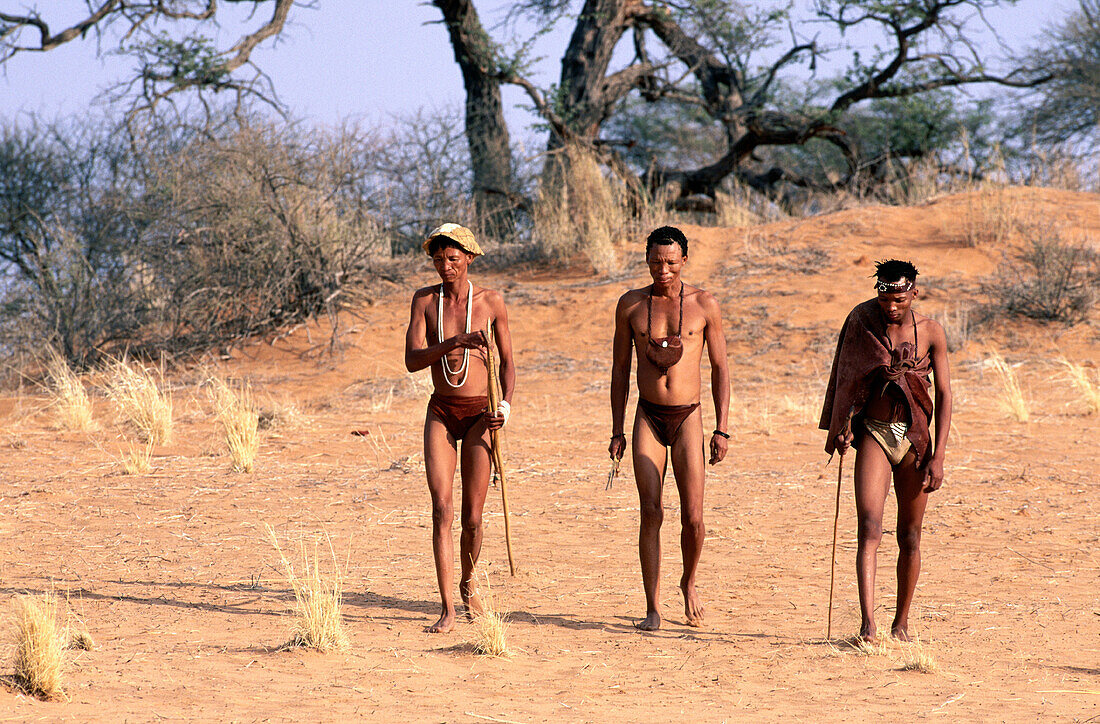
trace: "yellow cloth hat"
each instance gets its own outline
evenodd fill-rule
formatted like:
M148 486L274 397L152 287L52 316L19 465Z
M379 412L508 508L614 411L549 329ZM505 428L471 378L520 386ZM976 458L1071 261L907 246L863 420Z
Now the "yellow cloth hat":
M484 253L476 241L473 233L470 229L455 223L445 223L432 231L422 245L425 252L429 252L430 244L435 237L443 236L453 240L465 251L474 255L483 255Z

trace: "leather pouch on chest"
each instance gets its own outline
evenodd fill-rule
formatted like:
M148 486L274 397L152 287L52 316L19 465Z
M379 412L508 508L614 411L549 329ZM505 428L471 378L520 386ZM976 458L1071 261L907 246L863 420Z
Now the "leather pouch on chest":
M682 340L678 335L659 339L650 338L649 342L646 348L646 358L664 374L681 359L683 351Z

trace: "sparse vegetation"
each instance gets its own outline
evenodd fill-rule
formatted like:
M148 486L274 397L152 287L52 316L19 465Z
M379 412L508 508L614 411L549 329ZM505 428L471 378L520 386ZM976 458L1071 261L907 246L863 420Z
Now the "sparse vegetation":
M912 671L927 674L936 674L940 672L939 664L933 654L919 641L914 640L903 645L900 670L905 671Z
M81 378L69 365L61 354L51 348L48 353L46 363L47 383L52 405L61 429L75 431L86 431L92 429L94 425L92 403Z
M473 618L473 630L471 644L476 652L489 657L506 658L512 655L507 642L507 635L508 625L505 614L499 613L496 608L487 574L485 580L486 584L482 596L483 611Z
M1062 356L1058 361L1067 371L1073 388L1078 393L1080 400L1084 403L1089 414L1100 413L1100 371L1094 370L1091 376L1086 368L1082 365L1071 361Z
M149 442L138 444L131 440L126 442L125 446L120 450L119 461L122 466L124 473L128 475L147 474L152 471L152 455L153 443Z
M1100 255L1085 241L1067 240L1059 226L1050 223L1029 225L1022 230L1023 249L1004 261L992 279L983 285L983 291L993 302L992 312L1027 317L1042 321L1078 322L1085 319L1095 304L1100 277Z
M63 696L63 681L66 664L65 648L66 644L65 628L59 620L59 605L57 597L51 593L38 596L21 596L16 599L16 620L17 630L15 660L15 682L25 693L47 700L58 699Z
M112 361L107 370L107 395L117 406L120 417L137 431L142 440L155 446L171 440L173 428L173 403L170 395L162 390L163 376L160 385L149 371L137 364L123 359Z
M346 573L340 566L330 539L325 535L325 541L331 563L330 573L322 573L320 547L316 540L310 545L303 539L297 541L297 567L284 553L274 529L265 524L266 537L279 556L286 579L292 590L295 600L295 613L290 640L285 645L292 647L309 647L323 652L347 649L348 639L342 623L343 583Z
M224 437L235 471L249 473L253 471L259 445L259 415L257 411L251 386L247 384L241 385L239 389L234 389L224 380L215 376L209 382L209 393L214 409L215 416L222 428Z
M1014 370L997 350L992 349L986 359L988 367L992 369L998 380L997 401L1002 409L1019 422L1028 422L1030 418L1029 405L1016 374Z

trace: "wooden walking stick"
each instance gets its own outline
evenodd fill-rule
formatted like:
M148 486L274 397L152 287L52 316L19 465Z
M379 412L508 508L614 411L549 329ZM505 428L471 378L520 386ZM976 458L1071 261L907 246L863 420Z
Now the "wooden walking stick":
M509 509L499 434L500 430L491 430L491 456L499 481L502 498L506 546L511 576L515 576L515 568L510 533ZM494 350L495 341L491 321L486 324L485 337L487 345L488 394L489 402L489 408L494 415L498 409L502 394L500 390L498 371L496 366Z
M844 453L840 451L840 457L838 463L838 472L836 494L831 561L830 584L827 629L827 640L831 640L831 621L834 589L835 573L835 566L837 535L843 467Z

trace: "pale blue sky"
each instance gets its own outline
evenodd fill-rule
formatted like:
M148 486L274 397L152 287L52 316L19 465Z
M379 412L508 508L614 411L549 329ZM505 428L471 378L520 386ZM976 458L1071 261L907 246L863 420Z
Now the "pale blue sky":
M280 95L295 117L332 125L349 116L382 122L392 114L408 114L422 107L462 106L462 81L443 27L436 22L440 12L428 4L412 0L318 0L316 9L298 8L291 15L292 24L277 45L266 44L254 53L254 59L271 74ZM94 40L88 39L45 53L22 53L8 62L0 79L0 112L4 117L31 112L47 117L85 114L102 91L126 76L130 61L116 56L96 57ZM1000 35L1013 44L1030 42L1043 27L1060 19L1077 6L1076 0L1021 0L1016 7L996 11L987 16ZM541 40L536 53L545 57L534 69L534 78L544 86L556 81L570 28L566 25ZM530 115L514 107L526 100L516 89L507 89L505 98L514 134L523 135L520 127L533 120ZM498 0L475 0L486 25L499 23L509 3ZM0 8L11 11L35 3L31 0L0 0ZM239 32L229 24L222 31L228 39ZM38 0L39 9L62 4ZM66 0L77 11L84 3ZM992 39L986 38L986 47L993 48ZM502 29L493 34L502 38Z

